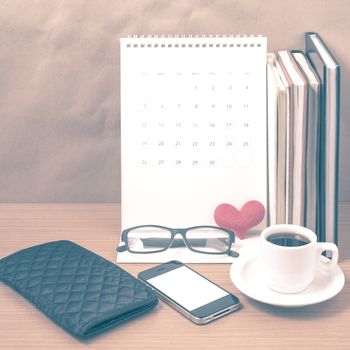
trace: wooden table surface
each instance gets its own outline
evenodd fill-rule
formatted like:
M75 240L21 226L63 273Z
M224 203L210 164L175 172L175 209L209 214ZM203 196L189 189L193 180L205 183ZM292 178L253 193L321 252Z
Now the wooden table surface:
M201 326L195 325L162 302L150 313L142 316L86 342L78 341L50 321L29 303L5 285L0 282L0 349L19 349L77 349L81 348L106 349L216 349L345 349L350 349L350 235L350 204L341 204L339 215L339 229L340 265L346 276L345 288L334 298L321 304L295 309L284 309L262 304L248 298L235 288L229 277L230 264L211 265L207 264L190 265L215 282L238 296L243 304L242 310L207 325ZM47 241L66 239L74 241L114 262L116 258L115 248L119 239L120 225L120 205L116 204L0 204L0 258L20 249ZM130 264L123 264L122 267L134 275L152 265Z

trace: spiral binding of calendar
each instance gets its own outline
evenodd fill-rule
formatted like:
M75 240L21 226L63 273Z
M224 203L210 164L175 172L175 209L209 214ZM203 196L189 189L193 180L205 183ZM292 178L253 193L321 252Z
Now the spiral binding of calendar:
M261 35L233 35L222 34L218 35L148 35L146 36L142 35L138 36L138 35L129 36L120 40L125 40L127 48L215 48L229 48L238 47L249 48L262 47L264 41L267 39Z

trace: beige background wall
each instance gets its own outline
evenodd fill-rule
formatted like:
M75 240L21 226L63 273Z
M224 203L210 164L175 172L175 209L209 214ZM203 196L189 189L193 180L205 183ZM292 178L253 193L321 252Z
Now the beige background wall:
M259 33L267 36L269 51L281 49L303 49L303 35L305 31L318 31L333 52L342 67L341 143L340 166L340 196L342 200L350 200L350 121L349 117L350 35L350 1L300 0L289 1L273 0L200 1L190 0L165 1L157 0L124 0L120 1L104 0L89 1L75 0L0 0L0 202L100 202L120 200L119 95L119 37L131 34L220 34Z

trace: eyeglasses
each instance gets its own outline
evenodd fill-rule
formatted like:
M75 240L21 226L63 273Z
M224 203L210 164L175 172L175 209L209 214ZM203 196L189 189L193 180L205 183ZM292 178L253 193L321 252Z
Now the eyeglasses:
M235 236L233 232L227 229L214 226L197 226L186 228L174 229L167 227L156 225L142 225L126 229L122 231L121 241L126 244L117 248L118 252L128 251L132 253L143 254L147 254L161 252L171 248L186 247L195 252L207 254L222 255L227 254L233 257L238 257L239 253L230 249L235 240ZM178 233L183 238L177 238Z

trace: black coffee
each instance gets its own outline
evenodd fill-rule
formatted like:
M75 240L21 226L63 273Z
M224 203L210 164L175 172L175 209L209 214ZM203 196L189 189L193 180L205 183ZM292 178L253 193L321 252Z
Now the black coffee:
M310 241L307 237L306 237L299 234L289 233L275 233L277 234L273 234L268 237L267 236L267 241L280 246L289 247L297 247L305 245L311 242Z

